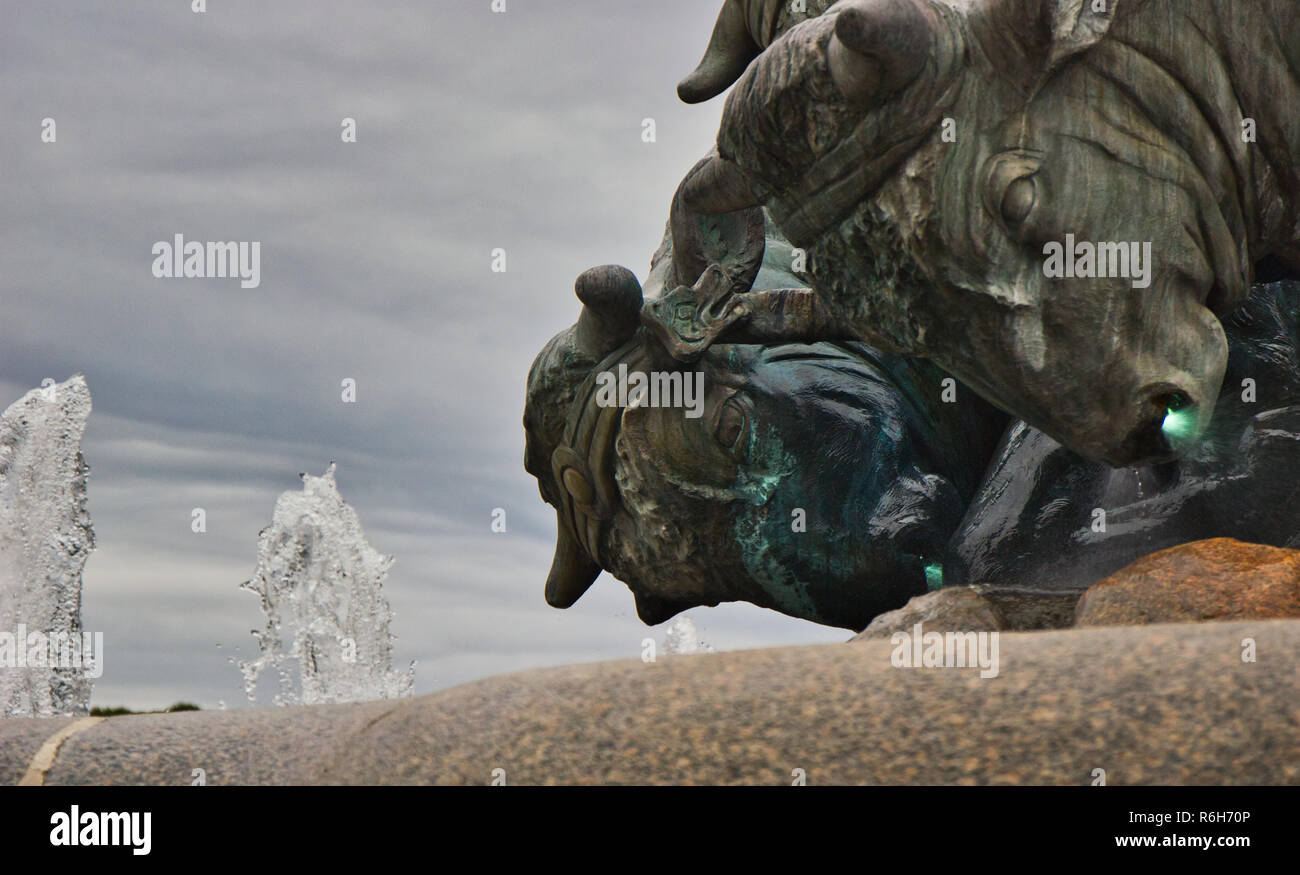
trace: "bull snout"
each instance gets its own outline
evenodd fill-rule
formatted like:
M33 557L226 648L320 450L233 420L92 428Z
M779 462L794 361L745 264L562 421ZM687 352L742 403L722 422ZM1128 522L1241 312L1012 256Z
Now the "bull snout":
M992 307L982 311L972 307L963 327L992 342L972 346L971 355L940 364L990 401L1090 460L1117 468L1172 461L1193 451L1206 431L1218 401L1228 357L1227 340L1220 322L1191 295L1172 294L1145 299L1146 309L1114 314L1113 307L1143 303L1132 299L1081 296L1084 304L1098 304L1091 311L1079 306L1068 311L1072 319L1043 319L1040 311L1026 306L1009 320Z
M1154 329L1132 334L1114 354L1122 378L1113 385L1122 392L1116 413L1116 424L1097 457L1115 467L1172 461L1193 451L1208 428L1218 400L1227 363L1227 341L1220 321L1191 294L1170 294L1164 307L1148 316Z
M1095 386L1078 386L1082 391L1069 393L1056 410L1090 410L1091 414L1081 418L1049 416L1042 422L1029 422L1087 458L1118 468L1174 461L1195 449L1209 424L1219 390L1215 374L1199 381L1184 373L1178 380L1162 380L1127 393L1117 386L1102 390L1110 397L1099 397Z
M1021 368L1023 396L1008 400L1022 402L1023 418L1087 458L1115 467L1168 462L1193 452L1208 428L1219 398L1228 358L1227 339L1220 321L1203 303L1202 283L1181 283L1171 280L1152 285L1151 290L1080 285L1067 291L1058 286L1045 291L1047 319L1032 307L1021 311L1010 346L1013 356L1032 365L1031 348L1022 338L1040 340L1042 369ZM1032 421L1037 412L1043 424Z
M1063 442L1074 447L1079 453L1116 468L1173 461L1193 451L1208 428L1217 403L1227 359L1227 347L1218 322L1206 314L1206 334L1200 336L1198 344L1174 351L1166 350L1166 356L1121 356L1111 380L1083 375L1074 385L1081 408L1095 412L1063 424ZM1073 445L1068 438L1083 438Z
M1029 422L1089 459L1117 468L1174 461L1194 450L1207 429L1217 401L1226 360L1226 349L1208 346L1202 367L1194 370L1149 362L1150 367L1128 369L1127 379L1112 374L1109 380L1080 366L1078 378L1059 390L1058 403L1047 415L1043 423Z

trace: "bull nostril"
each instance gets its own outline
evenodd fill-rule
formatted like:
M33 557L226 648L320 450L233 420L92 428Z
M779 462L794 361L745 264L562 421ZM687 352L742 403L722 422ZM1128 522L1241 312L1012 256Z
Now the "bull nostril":
M1120 467L1176 461L1191 451L1200 438L1203 425L1203 410L1190 393L1174 385L1167 383L1139 392L1135 421L1130 419L1130 430L1104 459L1113 466Z
M1171 461L1183 455L1192 445L1198 436L1199 417L1197 405L1187 392L1166 386L1147 395L1139 421L1126 437L1120 449L1120 463L1125 465Z
M1128 435L1121 448L1121 453L1125 464L1133 464L1157 461L1173 458L1175 454L1173 445L1163 428L1163 417L1157 416L1143 422Z
M1163 409L1164 413L1161 423L1161 430L1173 450L1177 451L1190 439L1195 437L1198 418L1195 404L1186 394L1175 391L1164 395L1157 400L1158 409Z

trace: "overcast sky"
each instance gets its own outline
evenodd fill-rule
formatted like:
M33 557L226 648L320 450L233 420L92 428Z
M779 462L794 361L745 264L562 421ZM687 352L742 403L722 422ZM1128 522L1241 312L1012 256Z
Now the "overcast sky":
M95 404L83 447L92 470L88 500L99 544L84 574L84 624L105 636L105 675L96 683L93 704L156 708L184 698L208 707L244 705L241 678L227 658L249 656L261 617L255 597L237 588L255 569L258 530L269 523L277 495L337 460L337 481L378 549L397 557L386 585L400 662L415 660L417 694L508 670L638 655L645 636L626 587L606 575L575 609L556 612L542 600L556 520L522 467L522 403L527 367L544 342L577 316L572 280L588 266L620 262L644 278L678 180L713 143L721 105L680 105L673 88L702 53L718 8L705 0L509 0L506 14L492 13L490 0L208 0L206 14L193 14L188 0L0 0L0 186L5 222L0 244L0 408L44 380L85 373ZM261 241L261 285L251 290L230 279L155 279L151 247L179 233L192 240ZM689 611L704 639L719 649L842 640L846 634L743 604ZM357 119L357 143L341 142L342 118ZM207 533L189 530L194 507L207 510ZM507 533L491 533L494 507L507 509ZM340 383L357 380L357 404L342 403ZM491 272L491 252L506 249L507 273ZM55 119L57 142L41 143L41 121ZM641 141L645 118L656 120L656 143Z

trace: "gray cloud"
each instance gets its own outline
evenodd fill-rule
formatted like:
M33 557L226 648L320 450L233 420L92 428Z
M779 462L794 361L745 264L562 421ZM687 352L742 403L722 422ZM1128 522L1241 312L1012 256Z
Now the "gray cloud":
M673 85L699 58L716 13L712 3L510 0L507 14L494 15L487 0L357 4L335 0L221 0L195 16L186 3L61 1L11 5L0 44L0 192L8 208L0 248L4 309L0 329L0 403L7 404L46 377L85 373L96 404L83 449L93 469L89 501L100 545L85 573L85 622L106 635L107 660L94 702L156 707L178 699L242 704L239 677L226 658L248 654L259 618L255 598L236 589L255 567L257 531L269 522L276 495L336 459L339 485L378 548L397 557L387 585L401 660L417 659L417 693L509 669L637 655L645 635L625 587L606 577L574 610L556 613L541 601L555 521L521 466L523 381L535 351L576 316L572 279L590 265L621 262L644 276L678 179L711 145L721 105L679 105ZM150 247L178 232L193 240L261 240L262 286L243 290L235 280L155 280ZM746 605L691 612L706 639L721 648L836 640L846 636ZM345 146L338 136L343 116L357 118L358 143ZM358 404L340 402L340 380L358 380ZM493 507L507 508L508 533L488 530ZM56 118L58 143L40 143L40 120ZM189 531L190 509L208 511L208 533ZM507 249L508 273L489 271L493 248ZM657 143L641 142L641 120L657 123Z

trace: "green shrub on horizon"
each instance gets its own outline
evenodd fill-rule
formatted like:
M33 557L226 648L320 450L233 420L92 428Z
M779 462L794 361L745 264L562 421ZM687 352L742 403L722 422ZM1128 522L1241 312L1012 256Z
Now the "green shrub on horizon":
M187 711L200 711L201 707L191 702L179 701L162 710L138 711L122 706L104 707L100 706L92 707L90 714L94 716L107 717L137 714L160 713L167 713Z

